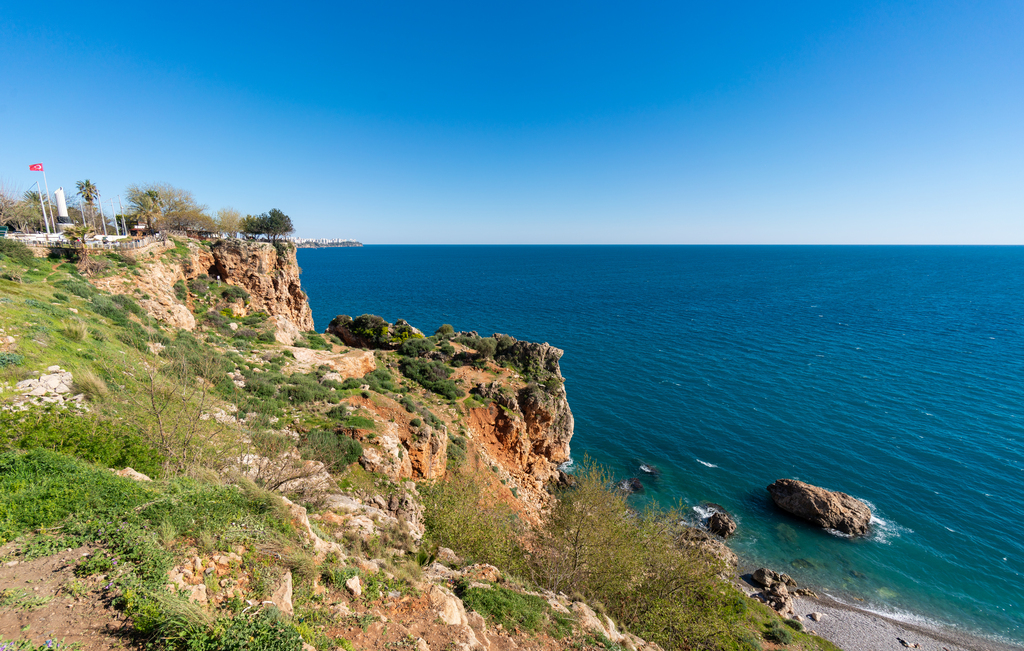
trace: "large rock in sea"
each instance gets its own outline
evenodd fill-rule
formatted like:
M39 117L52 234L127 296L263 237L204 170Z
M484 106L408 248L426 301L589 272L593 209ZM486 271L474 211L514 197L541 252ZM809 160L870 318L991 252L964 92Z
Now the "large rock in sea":
M808 520L826 528L833 529L851 535L862 535L867 533L872 512L865 503L845 493L831 491L796 480L788 479L781 479L766 487L776 505L789 513Z

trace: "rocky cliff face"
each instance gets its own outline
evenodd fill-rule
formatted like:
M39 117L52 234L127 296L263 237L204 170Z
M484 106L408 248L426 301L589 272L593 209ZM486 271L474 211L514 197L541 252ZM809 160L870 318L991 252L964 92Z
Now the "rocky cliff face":
M558 361L564 352L547 344L516 341L503 355L503 361L509 362L529 377L540 377L543 383L529 382L525 384L495 383L477 385L472 392L492 404L470 410L469 423L474 439L484 444L489 453L525 488L538 497L545 484L559 479L558 465L569 459L569 445L574 431L574 419L568 403Z
M190 241L186 243L189 255L181 257L175 251L141 260L140 275L100 278L93 281L98 287L112 293L129 294L137 291L146 297L139 299L140 305L153 317L170 325L188 330L196 328L196 321L189 307L189 299L183 299L175 292L174 285L179 281L187 282L204 275L244 289L250 296L247 304L240 300L232 308L237 316L262 311L269 315L279 342L289 345L303 332L314 328L311 310L300 283L298 266L294 247L285 244L280 250L270 243L238 240L219 240L208 248Z
M193 255L189 271L197 275L204 273L213 278L219 278L228 284L243 287L250 295L249 311L262 311L277 318L279 332L290 329L291 325L298 331L309 331L314 329L313 318L306 294L302 291L295 247L287 243L276 247L270 243L239 240L218 240L206 252L201 246ZM282 342L290 344L294 340L295 332L290 341Z

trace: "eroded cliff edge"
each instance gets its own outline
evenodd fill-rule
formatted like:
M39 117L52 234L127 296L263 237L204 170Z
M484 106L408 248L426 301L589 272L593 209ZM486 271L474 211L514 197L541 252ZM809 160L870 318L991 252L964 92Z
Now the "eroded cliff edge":
M291 345L302 332L314 330L312 315L306 294L302 291L295 247L287 243L275 244L234 239L225 239L212 242L173 241L174 246L141 259L133 274L93 279L94 284L111 293L140 295L138 302L149 315L169 325L191 331L197 327L196 312L203 312L200 305L209 294L209 283L220 283L239 288L238 292L225 294L234 316L245 316L261 312L269 315L278 342Z

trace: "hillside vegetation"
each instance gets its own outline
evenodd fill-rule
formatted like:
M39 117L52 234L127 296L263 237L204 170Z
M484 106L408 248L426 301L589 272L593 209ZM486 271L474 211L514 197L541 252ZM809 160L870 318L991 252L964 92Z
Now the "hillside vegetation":
M143 647L157 649L320 649L833 649L829 643L783 623L769 608L745 596L728 581L729 567L703 547L686 545L681 513L670 510L635 512L604 470L589 463L559 487L522 468L539 453L515 447L524 422L538 413L559 415L564 393L560 376L509 337L483 337L444 326L432 337L367 315L346 321L373 343L365 348L347 345L336 335L304 331L291 346L278 343L272 314L251 310L249 291L194 269L174 283L175 300L188 307L198 326L189 332L150 317L141 289L113 295L97 288L97 278L145 278L157 265L186 264L198 245L181 242L142 258L100 253L86 266L68 260L33 258L17 245L0 239L0 583L0 644L12 649Z

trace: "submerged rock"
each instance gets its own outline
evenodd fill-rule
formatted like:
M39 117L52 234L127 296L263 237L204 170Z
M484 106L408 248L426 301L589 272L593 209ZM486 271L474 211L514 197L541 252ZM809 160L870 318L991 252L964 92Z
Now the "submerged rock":
M776 505L789 513L808 520L825 528L832 529L851 535L862 535L867 533L871 516L870 508L863 502L845 493L831 491L796 480L788 479L781 479L766 487Z

